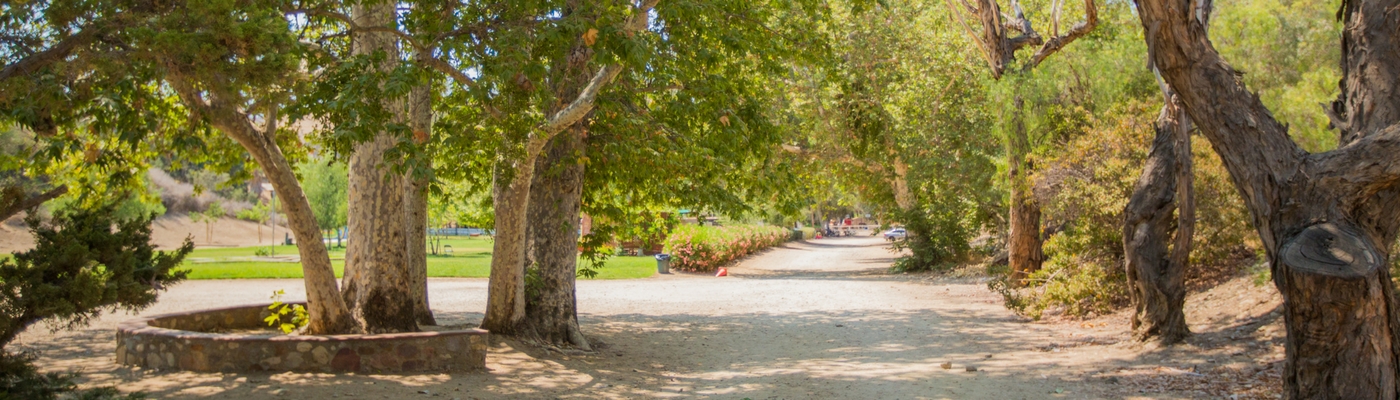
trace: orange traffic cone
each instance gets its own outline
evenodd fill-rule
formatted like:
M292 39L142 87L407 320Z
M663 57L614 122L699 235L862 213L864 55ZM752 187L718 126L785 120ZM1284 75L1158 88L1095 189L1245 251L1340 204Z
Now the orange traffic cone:
M718 277L723 277L728 275L727 270L726 268L718 268L717 272L715 276Z

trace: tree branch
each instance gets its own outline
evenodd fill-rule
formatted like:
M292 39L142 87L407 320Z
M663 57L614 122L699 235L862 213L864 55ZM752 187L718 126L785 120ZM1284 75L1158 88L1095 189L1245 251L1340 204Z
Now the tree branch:
M350 32L381 33L391 33L407 43L419 54L431 54L434 49L422 43L407 33L391 27L367 27L356 24L349 15L337 12L321 9L291 9L284 10L284 14L290 14L301 13L310 16L322 16L338 21L346 25ZM417 61L438 71L445 74L456 82L466 87L474 86L475 81L447 62L434 56L425 56L416 57Z
M594 108L596 97L600 91L618 75L623 68L621 64L613 64L603 68L591 79L588 84L570 104L550 117L540 128L543 134L531 139L530 148L535 147L538 140L540 148L556 134L581 120ZM624 25L624 33L630 36L645 29L649 23L649 13L661 0L645 0Z
M1045 42L1043 46L1035 53L1030 61L1025 67L1026 71L1032 69L1051 55L1057 52L1075 40L1086 35L1094 29L1098 23L1097 11L1093 0L1085 0L1085 21L1075 25L1069 32L1061 36L1056 36Z
M6 80L16 76L23 76L33 73L39 69L64 59L78 47L91 43L97 38L100 28L91 26L61 40L52 47L25 57L4 67L0 72L0 81Z
M20 189L18 198L11 200L11 203L6 205L0 209L0 221L6 220L22 211L31 209L67 193L69 189L65 184L37 195L25 197Z

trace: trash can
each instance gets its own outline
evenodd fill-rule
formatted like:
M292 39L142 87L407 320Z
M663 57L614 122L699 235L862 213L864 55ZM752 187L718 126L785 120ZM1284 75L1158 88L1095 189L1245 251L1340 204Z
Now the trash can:
M670 274L669 267L669 263L672 257L668 254L657 254L654 256L657 261L657 273L662 274Z
M804 239L804 234L802 230L800 229L796 229L796 228L792 230L791 240L794 241L800 241Z

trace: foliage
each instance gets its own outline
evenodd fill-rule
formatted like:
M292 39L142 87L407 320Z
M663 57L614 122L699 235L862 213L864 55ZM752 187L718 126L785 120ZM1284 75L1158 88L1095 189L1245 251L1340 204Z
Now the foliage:
M894 246L895 251L911 250L909 254L896 259L891 269L894 272L907 272L949 269L964 260L970 249L969 238L976 232L965 221L960 209L947 207L934 207L906 210L896 210L893 216L895 220L904 221L904 227L908 233L905 237L895 241Z
M256 222L260 224L265 224L271 217L271 206L268 202L259 200L255 206L238 211L236 218L247 221Z
M1043 244L1046 260L1042 268L1029 276L1030 288L1022 290L1012 289L1001 274L990 286L1004 295L1009 308L1037 319L1051 308L1077 316L1107 312L1127 301L1126 275L1123 269L1122 216L1154 135L1153 126L1157 113L1155 101L1142 100L1112 105L1100 116L1087 115L1081 132L1070 132L1057 153L1041 158L1048 165L1035 175L1037 195L1043 197L1045 220L1055 233ZM1200 272L1239 250L1250 231L1243 208L1219 159L1203 141L1193 141L1197 220L1190 269Z
M828 39L840 59L819 68L797 68L785 100L788 112L798 125L789 140L799 147L811 184L801 190L815 205L812 210L818 220L831 210L841 216L859 210L876 215L884 224L901 223L912 233L894 246L913 251L896 262L895 271L916 271L934 269L964 259L970 247L966 243L993 223L1001 194L992 182L996 172L997 139L984 133L994 121L985 92L986 82L977 75L979 58L963 47L962 31L940 5L905 3L880 3L861 12L837 12Z
M1243 73L1242 78L1277 119L1289 127L1289 135L1304 149L1311 152L1327 151L1336 147L1338 138L1324 113L1319 112L1319 104L1330 104L1338 95L1340 48L1335 44L1342 24L1335 13L1345 3L1338 0L1292 0L1288 1L1245 0L1237 2L1218 3L1210 21L1210 33L1212 44L1219 49L1223 59L1231 60L1231 67Z
M347 165L343 162L323 158L309 160L300 165L299 170L304 193L310 203L317 224L320 229L326 230L337 229L346 225L348 209L348 174Z
M671 232L665 243L666 252L672 256L671 266L675 269L702 272L712 271L721 266L762 249L782 244L792 237L788 229L776 226L765 226L743 225L714 227L709 226L681 225Z
M53 400L62 399L85 400L137 400L147 398L140 392L122 395L114 388L106 387L83 390L79 390L74 380L79 376L75 373L41 373L33 364L33 355L0 353L0 400Z
M272 312L263 320L271 327L276 328L284 333L289 334L306 325L309 321L307 311L303 304L287 304L282 302L281 299L285 294L284 290L278 289L269 297L274 301L267 309Z
M121 309L136 312L154 303L158 293L170 285L184 279L188 272L175 269L194 246L187 240L181 248L172 252L156 252L150 242L152 216L123 222L114 218L112 204L88 208L67 208L56 211L49 225L43 225L35 215L25 219L36 240L35 248L0 261L0 342L2 346L27 327L40 321L47 321L57 327L72 327L82 325L106 311Z

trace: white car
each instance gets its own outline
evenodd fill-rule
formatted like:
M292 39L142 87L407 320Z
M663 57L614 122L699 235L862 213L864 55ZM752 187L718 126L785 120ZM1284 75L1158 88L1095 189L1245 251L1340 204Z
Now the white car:
M893 228L883 233L884 238L889 241L892 241L898 239L903 238L907 236L907 231L903 228Z

